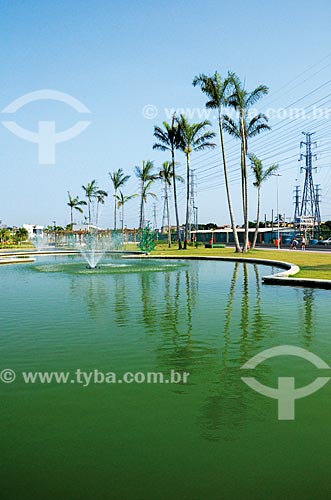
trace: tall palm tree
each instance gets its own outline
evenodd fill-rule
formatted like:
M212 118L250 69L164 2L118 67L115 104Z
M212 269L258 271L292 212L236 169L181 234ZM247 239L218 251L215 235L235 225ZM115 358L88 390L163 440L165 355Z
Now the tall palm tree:
M121 226L122 228L122 233L124 230L124 207L127 202L134 198L138 196L138 194L134 194L129 196L124 195L121 190L120 192L119 190L119 194L115 196L116 202L117 200L117 205L118 209L122 208L122 213L121 218L122 216L122 222Z
M144 208L147 201L147 197L151 196L156 199L156 195L149 191L153 183L158 177L157 175L153 173L154 165L152 161L148 160L142 162L142 168L138 166L135 167L135 172L137 176L141 183L141 199L140 208L139 229L143 228L145 224L145 212Z
M186 157L186 220L185 225L184 248L185 250L187 248L188 236L188 230L190 207L190 164L192 152L197 151L196 152L215 147L217 145L209 141L215 137L215 133L208 128L212 125L207 119L199 123L189 123L185 115L181 114L178 120L181 141L180 142L180 148L184 153Z
M195 86L199 85L202 91L209 99L206 104L206 107L210 109L217 109L218 113L218 119L220 142L225 183L227 198L230 220L235 244L236 252L241 252L236 223L233 208L228 174L226 153L224 139L223 114L223 108L226 104L227 91L228 85L228 79L222 80L221 76L217 71L211 77L204 74L197 75L193 81L193 85Z
M109 195L108 194L106 191L98 189L95 194L95 197L97 201L96 216L96 226L98 229L99 217L99 205L102 204L102 206L105 202L105 198Z
M264 85L260 85L250 92L246 91L244 85L235 73L229 73L229 82L234 92L228 97L227 101L228 105L236 110L238 114L238 123L228 116L224 116L224 127L230 135L239 139L241 143L241 180L242 194L243 212L245 233L243 247L243 252L247 252L248 246L248 230L249 226L248 215L248 176L247 167L248 139L254 137L262 132L271 128L267 125L268 119L264 114L260 113L249 119L248 114L251 107L259 100L268 93L268 87Z
M87 186L82 185L82 189L85 191L85 195L88 199L87 203L88 209L88 229L90 229L91 223L91 205L92 201L96 196L96 192L98 191L98 187L95 179L94 179L86 185Z
M175 152L180 146L181 139L178 124L176 120L176 113L173 113L171 125L167 122L163 122L163 128L156 126L154 128L154 136L158 142L154 142L153 149L164 151L169 151L171 154L171 162L173 170L173 182L174 202L177 232L178 248L182 249L180 229L177 195L176 181L175 162Z
M168 247L171 248L171 226L170 221L169 198L169 189L171 186L172 181L174 177L173 167L171 162L165 161L162 165L162 169L160 170L159 175L160 179L163 180L164 184L165 200L165 205L167 214L168 236ZM183 178L176 174L176 180L182 182L183 182Z
M275 173L279 166L278 164L274 164L269 167L265 170L264 170L262 162L257 156L252 153L247 156L251 162L251 167L254 175L255 181L253 184L257 189L257 214L256 227L253 241L252 248L255 248L256 243L259 229L260 213L261 191L262 184L267 180Z
M70 221L71 230L73 230L74 223L73 216L73 211L74 209L78 211L79 213L83 213L83 211L82 206L86 206L87 204L84 200L80 200L78 196L74 197L73 198L68 190L68 195L69 201L67 204L70 208L70 217L71 223Z
M129 179L132 176L128 175L125 175L123 170L124 169L120 168L112 172L109 172L109 175L112 181L114 190L114 230L118 229L117 228L117 207L116 198L118 189L124 185Z

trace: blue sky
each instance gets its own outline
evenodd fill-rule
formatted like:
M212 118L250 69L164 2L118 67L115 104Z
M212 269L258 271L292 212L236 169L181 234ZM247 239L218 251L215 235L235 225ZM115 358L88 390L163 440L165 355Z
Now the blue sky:
M133 1L111 2L103 0L83 1L0 1L2 81L0 99L0 110L24 94L41 89L53 89L72 95L86 105L91 111L89 128L79 136L56 146L56 165L38 165L37 145L20 139L0 125L2 187L0 199L0 220L9 225L26 223L48 224L55 220L60 224L68 223L67 191L83 196L81 185L95 178L101 187L111 193L101 214L101 223L106 227L112 224L112 189L108 172L121 167L132 176L125 189L126 194L137 192L139 187L132 171L142 160L153 159L157 169L168 156L153 150L153 125L162 123L169 108L204 108L204 97L198 89L192 87L192 79L197 73L233 70L245 81L248 90L263 82L270 87L270 94L258 106L262 112L267 106L283 108L300 99L299 105L307 108L317 102L330 108L331 79L330 36L331 7L328 1L302 2L283 2L238 1L234 4L221 1ZM316 180L322 187L322 217L331 219L331 132L328 128L329 119L314 120L271 119L273 131L252 142L250 149L265 159L265 166L275 162L280 164L280 211L288 216L293 214L292 194L293 186L304 181L299 172L297 159L302 130L314 131L320 152ZM193 155L191 163L197 174L199 217L201 222L228 223L228 215L219 154L219 150ZM10 118L27 129L37 130L38 120L54 120L58 131L64 130L83 118L62 102L44 101L27 105ZM242 222L238 171L238 144L227 140L231 164L234 202L238 223ZM272 208L276 209L275 181L271 180L265 188L261 210L270 218ZM126 224L131 227L138 225L138 199L127 205ZM145 119L141 110L150 103L158 109L156 119ZM160 225L163 205L161 186L156 186L158 220ZM250 218L255 217L255 190L251 187ZM185 159L179 154L180 174L185 172ZM152 201L147 205L147 218L152 218ZM184 201L184 187L180 187L179 199ZM184 221L184 208L180 217Z

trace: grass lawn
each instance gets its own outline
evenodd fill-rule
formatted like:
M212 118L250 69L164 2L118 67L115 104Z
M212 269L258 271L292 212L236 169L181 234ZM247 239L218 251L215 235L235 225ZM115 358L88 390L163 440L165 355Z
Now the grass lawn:
M179 251L174 244L170 250L165 244L159 244L152 253L153 255L190 256L222 256L226 257L257 258L267 260L276 260L288 262L298 265L301 270L295 277L306 278L327 279L331 279L331 253L317 252L311 252L309 251L303 252L299 249L294 251L280 250L252 250L245 254L236 254L233 248L219 248L207 249L203 247L194 248L190 247L186 250Z

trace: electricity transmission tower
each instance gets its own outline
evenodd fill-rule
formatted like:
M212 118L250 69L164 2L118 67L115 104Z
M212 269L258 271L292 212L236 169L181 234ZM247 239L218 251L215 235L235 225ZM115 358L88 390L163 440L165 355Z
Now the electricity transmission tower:
M163 195L164 200L163 213L162 218L162 222L161 231L163 235L168 225L168 216L169 196L168 187L165 180L165 185L163 189L164 191L164 197Z
M317 227L319 233L321 223L320 208L320 189L319 185L314 186L313 177L313 170L317 170L313 165L313 160L317 158L316 154L312 154L312 146L316 147L316 142L311 142L311 137L314 133L307 132L303 132L306 140L300 142L300 147L305 146L305 153L300 153L300 160L305 159L305 165L301 167L301 171L305 171L305 179L300 208L296 220L300 226L303 226L305 230L311 229L313 235ZM300 201L295 198L296 203Z
M296 187L295 185L294 196L294 204L295 208L294 213L294 221L296 221L299 219L300 215L300 187L298 184Z

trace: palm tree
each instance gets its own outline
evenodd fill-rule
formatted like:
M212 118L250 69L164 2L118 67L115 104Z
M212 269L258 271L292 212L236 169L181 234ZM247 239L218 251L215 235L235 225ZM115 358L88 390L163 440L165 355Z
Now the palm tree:
M247 252L248 246L248 229L249 225L248 216L248 176L247 167L248 139L260 134L263 131L271 129L267 124L268 119L264 114L260 113L248 120L248 114L251 107L259 100L268 93L268 87L264 85L260 85L250 92L246 91L243 84L235 73L229 73L229 82L234 92L227 98L227 104L238 112L238 120L237 124L230 116L224 116L224 127L231 136L238 138L241 142L241 171L242 197L245 234L244 236L243 252Z
M164 181L165 199L165 205L167 214L168 232L168 247L171 248L171 228L170 221L169 198L169 187L171 187L171 183L174 176L173 170L172 163L168 161L162 163L162 168L159 173L159 177ZM183 178L176 174L176 180L183 182Z
M98 229L99 215L99 205L102 204L102 206L105 202L105 199L108 195L107 191L101 190L100 189L96 191L95 195L96 201L97 199L96 218L96 226Z
M97 185L96 180L93 180L87 184L87 186L82 185L82 188L85 192L85 196L86 196L88 200L87 204L88 208L88 229L90 229L91 221L91 204L92 200L96 197L96 194L98 190L98 186Z
M117 200L117 205L118 209L122 208L122 215L121 213L122 219L122 225L121 223L122 229L122 233L124 230L124 207L127 202L134 198L138 196L138 194L134 194L129 196L125 196L121 190L118 195L115 196L116 202Z
M274 164L269 167L265 170L263 169L263 165L261 160L257 156L253 154L249 154L248 156L251 163L251 167L256 181L252 184L257 188L257 214L256 227L252 247L254 250L256 243L259 229L260 213L261 191L262 184L271 176L275 173L278 168L278 164Z
M180 148L184 153L186 157L186 184L187 182L186 191L186 220L185 225L184 248L187 249L188 235L189 214L190 208L190 165L191 153L194 151L200 151L212 148L217 145L209 141L215 137L215 133L209 129L206 130L211 124L207 119L199 123L194 123L190 124L186 117L181 114L178 120L178 124L179 128L181 141L180 142Z
M119 168L119 169L112 172L113 173L109 172L109 175L112 181L114 190L114 199L115 197L114 204L114 230L118 229L117 228L117 209L116 198L118 189L122 186L128 181L131 176L129 175L124 175L124 172L122 168Z
M17 242L19 244L27 240L29 235L29 234L26 228L25 228L22 227L17 229L14 236L15 236L15 239Z
M180 135L179 128L176 119L176 115L174 112L172 119L171 126L168 122L163 122L163 128L156 126L154 128L154 137L156 138L157 142L153 144L153 149L157 149L163 151L170 151L171 155L171 161L173 172L173 183L174 201L177 232L178 248L182 249L180 229L178 209L177 194L176 181L175 164L175 150L179 149L181 140Z
M68 190L68 195L69 201L67 204L70 208L70 216L71 224L70 222L71 230L73 230L74 223L73 216L73 211L74 209L78 211L79 213L83 213L83 209L80 207L85 206L88 204L83 200L79 200L79 197L77 196L73 198Z
M206 107L210 109L217 109L218 113L218 119L220 142L225 183L227 198L230 220L233 234L236 252L241 252L233 208L228 175L227 163L224 139L223 116L223 108L226 104L226 98L228 83L227 79L223 81L219 73L215 72L211 77L204 74L195 77L192 84L195 86L199 85L202 91L209 99L206 104Z
M141 183L141 201L140 208L139 229L143 228L145 224L145 218L144 207L147 201L147 197L151 196L156 199L156 195L150 191L151 186L158 176L152 173L154 167L154 163L148 160L142 162L142 168L138 166L135 167L135 172L137 176Z

